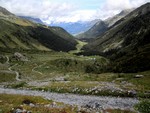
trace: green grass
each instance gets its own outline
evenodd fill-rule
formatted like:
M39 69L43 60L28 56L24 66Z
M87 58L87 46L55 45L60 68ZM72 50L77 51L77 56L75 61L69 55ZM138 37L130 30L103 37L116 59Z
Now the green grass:
M26 86L28 84L25 82L19 82L21 83L13 84L10 86L13 88L22 88Z
M83 51L81 50L83 46L84 46L88 43L77 40L78 44L76 46L76 50L73 50L68 53L71 53L73 54L78 53Z
M140 104L135 105L135 108L141 113L150 113L150 100L144 100L139 103Z
M4 94L0 94L0 113L8 113L12 111L12 108L22 108L32 112L33 113L75 113L75 108L68 106L69 105L65 105L62 103L57 103L57 106L60 106L60 108L51 107L49 108L44 107L44 105L49 105L47 104L51 105L53 101L46 100L41 97L31 96L15 95ZM25 102L26 100L31 101L29 102L36 104L34 105L38 104L40 106L36 107L32 107L28 105L23 104L24 100ZM73 112L72 109L72 108L73 108ZM64 107L61 107L62 106Z
M47 77L48 78L56 77L60 76L64 76L68 75L72 78L67 77L66 79L69 80L74 80L72 79L79 80L83 80L87 79L90 80L90 78L94 78L96 76L90 76L92 77L88 76L93 74L89 73L86 73L86 70L87 66L91 65L91 66L93 65L95 61L100 63L98 64L100 64L104 65L108 63L107 59L106 59L102 57L94 56L88 57L84 57L76 56L71 54L60 52L51 52L53 51L45 53L39 54L40 53L31 54L27 54L28 58L29 58L30 62L19 62L13 61L13 63L17 63L19 64L12 68L15 70L18 70L23 78L27 78L28 77L32 79L37 80L37 79L41 80ZM97 60L92 60L95 58ZM34 67L34 72L33 70ZM38 74L41 73L43 74ZM75 78L77 77L78 79ZM80 75L80 79L79 77Z
M7 85L14 88L27 87L29 87L35 89L40 89L43 87L46 91L51 90L55 92L61 92L59 93L66 92L64 93L71 92L69 93L88 94L92 95L119 96L131 96L126 94L126 92L112 92L109 90L99 91L95 93L94 91L88 92L84 91L87 89L91 89L98 86L98 87L102 87L106 84L112 82L119 88L123 88L122 89L127 91L131 90L135 90L138 94L136 95L139 97L149 97L149 94L145 96L145 95L150 89L149 87L150 83L149 84L150 78L150 73L149 71L145 72L135 73L104 73L101 70L105 65L106 67L109 62L109 60L103 57L97 56L91 56L87 57L83 56L76 56L72 54L61 52L56 52L52 51L48 52L40 52L24 51L20 53L27 55L26 56L28 57L29 61L29 62L16 61L16 60L11 58L12 55L13 54L7 53L7 56L11 57L10 64L10 65L3 64L0 66L0 70L8 70L9 65L14 67L11 69L18 71L20 74L22 81L26 83L34 81L47 82L51 83L49 84L51 85L37 87L33 85L34 86L28 86L27 84L23 84L19 82L18 83ZM142 78L135 78L134 76L138 74L141 74L145 76ZM13 81L12 79L11 80L7 74L7 80L5 77L5 81ZM93 70L89 72L87 72L88 66ZM79 87L79 91L74 91L72 90ZM98 71L103 73L98 73L92 72L93 71ZM15 79L15 75L13 76L14 78L13 79ZM122 84L125 83L127 84ZM130 84L132 85L127 85Z
M135 85L137 87L134 89L141 91L150 90L150 86L149 88L150 84L150 81L149 83L150 79L150 71L145 71L147 72L133 73L125 73L127 74L123 73L121 74L116 74L115 77L114 75L112 79L116 80L114 79L119 78L123 78L121 80L117 80L116 83L121 83L122 81L126 81ZM141 75L145 76L142 78L138 78L134 77L137 75Z
M50 82L49 85L48 85L41 87L32 86L32 89L35 90L35 89L37 90L41 90L53 92L64 93L83 94L81 95L90 95L107 96L114 96L129 97L133 97L133 95L128 94L127 91L119 91L117 90L113 91L109 89L105 88L106 85L102 83L100 83L97 81L52 81L54 82ZM114 87L118 88L117 87L119 88L121 86L117 85Z
M15 76L16 78L16 75L11 73L0 73L0 83L5 82L11 82L16 81Z
M1 64L0 62L0 70L8 70L8 68L9 66L5 64ZM6 63L6 60L5 61Z
M136 113L138 112L128 110L124 110L116 109L108 109L104 111L107 111L105 112L112 113Z
M60 28L53 27L49 27L47 28L41 25L35 24L32 23L23 19L17 19L13 21L10 21L6 19L0 19L1 28L0 29L0 47L4 49L6 48L8 49L12 48L11 49L15 48L17 50L21 49L32 50L36 50L49 51L53 50L58 51L68 51L75 50L76 48L77 41L73 38L73 36L69 34L64 30ZM15 16L14 18L16 18ZM17 25L18 24L20 25Z

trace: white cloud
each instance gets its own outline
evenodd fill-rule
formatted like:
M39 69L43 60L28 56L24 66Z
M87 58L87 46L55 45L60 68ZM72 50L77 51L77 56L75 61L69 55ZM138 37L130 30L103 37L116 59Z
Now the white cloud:
M57 2L53 2L50 0L24 0L26 1L20 0L1 0L0 3L0 5L4 7L13 13L17 14L15 15L28 16L37 17L42 19L55 18L53 19L60 17L66 16L70 14L70 13L76 9L75 6L70 3L64 2L63 3Z
M72 12L68 15L60 16L59 14L57 17L53 17L49 16L48 19L43 19L43 21L47 22L45 23L58 22L56 23L63 22L70 22L85 21L89 21L95 19L93 18L96 12L95 10L77 10L79 11L74 11Z
M137 7L147 2L150 2L150 0L83 0L80 2L79 0L78 2L75 0L0 0L0 4L3 8L4 7L13 13L14 13L17 15L26 16L30 16L39 18L50 24L52 22L70 22L85 21L92 20L98 18L105 19L109 17L118 13L122 10L125 9L136 7ZM96 6L95 10L93 7L99 3L99 6L101 6L98 10ZM88 8L89 6L92 7L92 9ZM92 6L92 2L93 4L94 6ZM89 1L89 5L88 4ZM86 2L86 6L85 4ZM83 7L84 5L84 9Z
M121 11L125 9L129 9L138 7L143 4L147 2L150 2L150 0L106 0L102 7L98 10L96 14L97 16L98 17L102 19L105 19L114 15L115 15Z

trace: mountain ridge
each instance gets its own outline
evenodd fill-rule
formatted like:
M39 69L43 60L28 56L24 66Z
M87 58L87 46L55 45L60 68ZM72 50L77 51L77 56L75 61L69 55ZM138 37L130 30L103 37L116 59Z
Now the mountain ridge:
M119 20L131 12L133 9L126 9L128 10L123 10L118 14L103 21L100 21L98 22L88 30L87 31L76 36L78 39L83 40L91 40L97 37L102 35L104 33L112 26Z
M44 25L40 25L32 22L25 19L23 19L14 15L9 15L12 13L5 13L5 15L4 16L1 12L0 17L0 25L1 23L0 32L0 47L5 49L9 48L28 49L47 50L64 51L66 51L65 52L76 49L76 46L77 42L73 37L72 35L68 34L65 30L61 28L59 30L57 27L57 29L53 28L54 27L48 27ZM7 12L7 10L5 9L6 11L4 12ZM55 33L54 30L54 29L55 29ZM59 34L61 33L62 35Z
M49 25L50 26L58 26L63 28L69 32L71 34L76 35L89 29L91 28L89 27L92 27L96 22L100 20L101 19L94 19L96 20L81 22L83 21L75 22L64 22L56 23L54 22Z
M0 6L0 13L3 13L5 15L13 15L14 17L14 14L13 14L6 9Z
M29 20L35 23L42 24L44 24L45 26L45 24L41 19L28 16L18 16L21 18Z
M150 22L150 3L147 3L136 9L117 22L105 33L102 36L98 37L91 42L87 45L84 48L85 51L88 51L92 53L92 51L97 51L97 53L106 55L109 58L113 61L115 61L114 65L110 68L115 67L113 68L116 72L116 70L120 72L131 72L144 71L148 69L149 69L150 65L148 62L145 66L144 64L150 60L150 50L149 52L150 46L150 41L148 37L150 36L150 26L149 28ZM148 57L143 57L146 56ZM121 70L120 68L121 66Z

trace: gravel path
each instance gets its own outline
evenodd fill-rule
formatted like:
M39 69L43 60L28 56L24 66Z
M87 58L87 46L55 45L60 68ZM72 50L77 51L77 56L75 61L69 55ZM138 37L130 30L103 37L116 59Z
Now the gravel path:
M44 64L38 65L32 69L32 72L38 73L38 74L42 75L44 74L40 72L35 70L36 69L41 67L47 63L42 63Z
M8 68L9 71L16 74L16 79L17 81L21 81L20 77L19 72L11 70L13 69L11 68L17 65L17 64L14 65ZM10 59L8 58L10 57L6 56L7 59L6 63L9 64Z
M9 58L10 57L6 56L7 59L6 64L9 64Z
M95 96L86 96L71 94L62 94L46 92L37 91L25 90L10 89L0 88L0 93L13 94L29 95L36 96L41 96L47 99L52 100L59 102L62 102L66 104L73 105L77 105L79 107L84 106L82 107L94 108L98 108L105 109L109 108L114 109L124 109L133 110L133 106L139 102L139 100L135 98L128 98L112 97Z
M20 77L19 72L11 70L13 69L11 68L17 65L18 64L16 64L12 66L7 69L11 72L14 72L16 75L16 79L17 81L21 81Z

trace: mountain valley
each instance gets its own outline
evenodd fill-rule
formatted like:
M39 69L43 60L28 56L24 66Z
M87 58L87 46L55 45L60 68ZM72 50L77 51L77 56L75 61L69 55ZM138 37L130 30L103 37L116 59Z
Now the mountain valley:
M0 6L0 113L140 113L149 113L150 109L146 106L150 106L150 25L150 3L147 3L135 9L125 10L113 17L109 18L104 21L99 19L94 21L88 22L80 26L80 24L70 25L69 29L72 34L76 33L71 30L71 26L74 31L76 27L84 27L83 33L73 36L60 26L48 26L43 24L38 18L24 17L19 17Z

